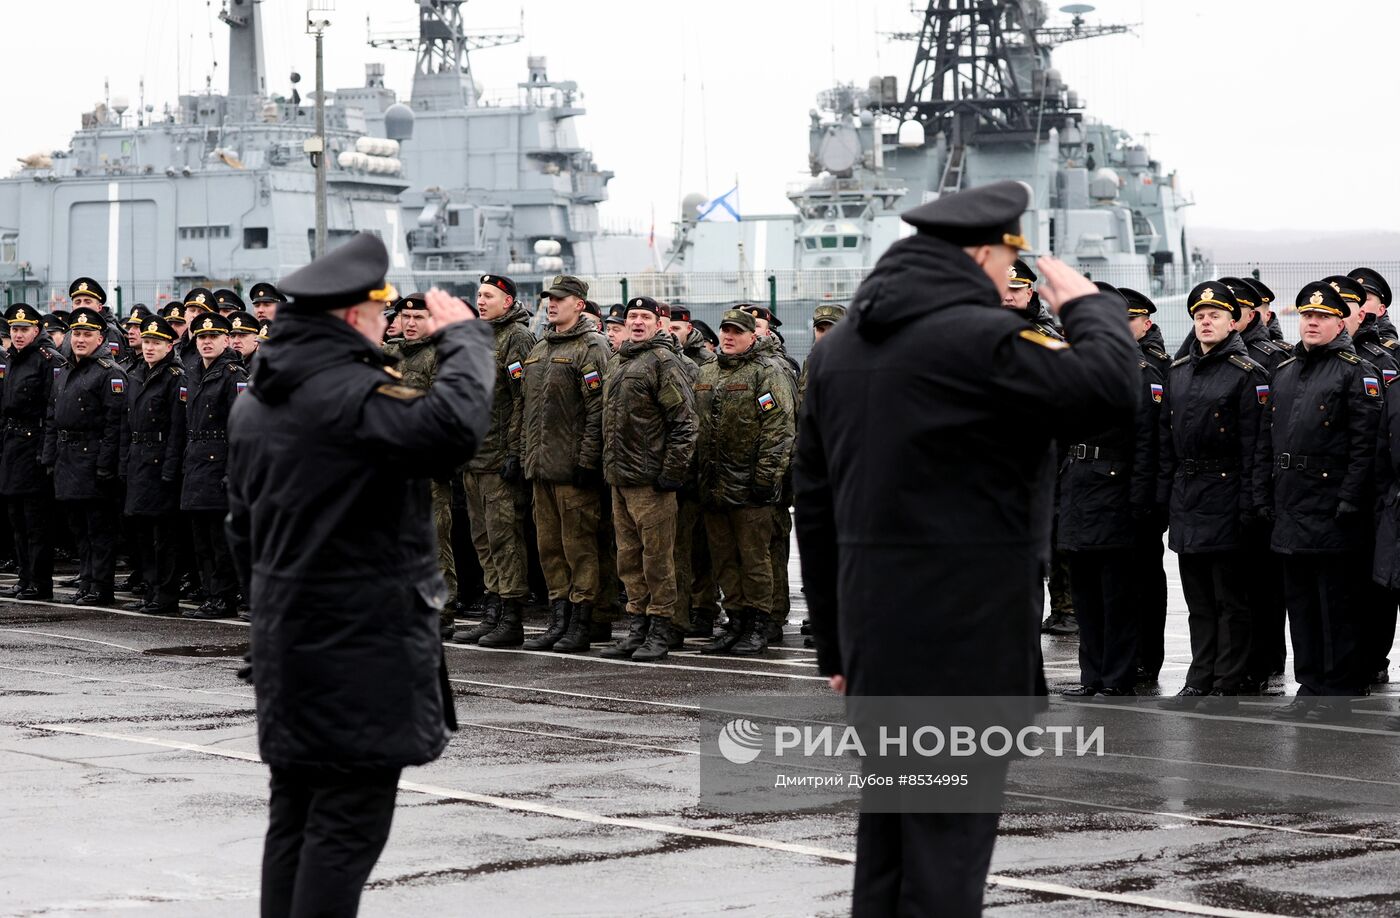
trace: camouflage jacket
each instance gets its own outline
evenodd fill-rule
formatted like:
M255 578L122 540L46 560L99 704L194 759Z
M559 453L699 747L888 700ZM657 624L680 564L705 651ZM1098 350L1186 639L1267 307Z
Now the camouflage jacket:
M720 355L716 361L701 367L695 387L695 407L700 423L696 454L698 463L701 503L717 509L776 503L794 439L794 411L791 378L757 346L735 356ZM771 499L755 500L754 491L771 491Z
M682 345L681 349L683 354L698 366L702 366L713 362L717 359L714 353L710 351L706 345L704 337L698 329L692 328L686 340Z
M523 363L524 435L524 470L528 479L553 482L571 482L576 468L599 469L602 461L602 419L603 387L610 349L591 316L584 315L568 333L549 331L532 349Z
M523 307L515 305L503 316L493 321L496 375L490 427L467 468L473 472L499 471L509 457L521 458L523 450L524 396L523 389L524 363L537 342L527 326L529 315Z
M605 480L615 487L634 487L654 484L661 478L680 483L688 481L697 433L691 380L669 334L660 334L645 342L624 342L608 374L604 392L603 453Z
M384 354L398 358L397 371L402 374L402 384L411 388L427 391L436 376L438 364L435 344L427 338L411 340L399 338L386 343L383 349Z

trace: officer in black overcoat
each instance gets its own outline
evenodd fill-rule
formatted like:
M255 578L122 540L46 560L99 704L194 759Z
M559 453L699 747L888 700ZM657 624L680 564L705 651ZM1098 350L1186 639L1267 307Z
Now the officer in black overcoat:
M1038 631L1043 582L1049 560L1055 462L1050 441L1058 432L1082 437L1132 419L1140 369L1120 306L1075 271L1047 256L1038 260L1045 300L1059 311L1072 345L1032 327L1000 303L1022 240L1018 226L1030 192L1019 182L1001 182L942 197L903 215L919 232L893 244L860 287L847 315L811 354L795 458L796 529L819 666L836 690L862 696L1023 696L1028 712L1045 692ZM853 914L859 916L907 914L978 915L999 814L866 813L859 817Z
M492 327L474 318L466 304L435 289L424 297L438 328L434 335L440 369L429 391L402 386L381 353L384 306L398 296L385 281L390 259L380 239L362 234L277 284L290 296L256 362L250 391L238 399L231 418L229 539L251 602L251 651L260 753L272 769L270 819L263 859L263 915L353 916L364 882L388 837L400 769L426 763L441 754L455 721L439 631L439 611L448 597L438 563L429 492L430 478L468 462L489 425L496 371Z

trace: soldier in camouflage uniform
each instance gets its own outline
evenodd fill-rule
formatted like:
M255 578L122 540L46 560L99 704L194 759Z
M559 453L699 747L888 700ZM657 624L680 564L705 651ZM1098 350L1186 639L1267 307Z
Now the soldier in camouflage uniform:
M425 391L430 388L437 372L438 362L434 343L428 339L433 332L433 324L422 293L413 293L395 302L394 309L398 312L402 337L390 340L383 348L385 354L398 360L397 371L402 374L402 385ZM457 590L455 563L451 537L452 527L451 486L450 479L435 477L431 480L431 494L434 522L437 536L439 566L447 583L448 596L455 597ZM444 638L453 634L454 623L452 607L449 602L440 613L440 625Z
M593 612L593 643L610 640L612 623L622 619L622 597L616 566L617 549L613 522L611 489L606 482L600 482L599 521L597 534L599 573L599 584ZM621 303L611 305L604 321L604 331L610 347L608 369L618 361L617 351L626 339L625 317L626 309Z
M771 611L766 634L769 643L781 643L784 639L783 628L791 608L788 566L790 557L792 522L791 509L793 501L790 471L785 471L780 498L774 508L770 547L773 586ZM783 323L765 307L748 305L738 307L755 317L758 336L756 347L781 371L788 382L790 399L795 406L798 396L797 380L800 369L786 353L780 334L775 330Z
M737 308L724 313L721 324L721 355L717 361L701 368L695 390L700 429L697 450L701 501L704 507L706 535L730 622L725 632L702 648L703 653L761 654L767 647L767 622L773 610L771 542L775 508L781 497L794 436L793 381L758 347L755 317Z
M602 452L603 377L608 365L608 347L593 318L584 314L587 284L574 276L559 275L547 290L547 318L551 327L523 363L524 423L524 470L533 487L534 516L540 559L547 583L550 603L565 599L570 603L569 626L564 639L587 648L599 585L598 534ZM503 604L501 623L519 627L519 605Z
M628 337L610 367L604 392L604 477L612 487L613 516L617 543L617 569L627 589L628 633L603 653L604 657L649 662L663 659L681 634L672 625L678 608L675 551L677 527L677 493L686 485L692 465L696 430L690 379L669 333L662 331L661 303L642 295L628 301L626 319Z
M713 362L717 359L715 355L706 345L706 339L699 329L692 324L690 310L685 307L672 305L670 309L668 324L669 331L678 343L681 353L699 367Z
M490 427L466 469L463 482L475 553L481 568L486 597L482 622L454 633L453 641L503 647L497 642L512 637L510 622L499 636L502 608L507 604L519 607L529 594L525 534L522 452L524 407L522 385L524 363L536 341L527 327L529 313L516 302L516 285L510 278L489 274L481 276L475 300L479 316L493 326L496 373ZM541 647L526 641L527 649L546 649L554 644L553 640Z
M678 494L677 562L678 596L677 613L673 623L679 628L684 628L684 637L712 638L714 625L719 612L718 593L704 528L703 514L695 487L695 473L692 469L690 485ZM692 386L698 377L699 368L717 359L704 334L692 321L690 310L686 307L671 305L668 320L669 331L678 344L685 368L691 375Z

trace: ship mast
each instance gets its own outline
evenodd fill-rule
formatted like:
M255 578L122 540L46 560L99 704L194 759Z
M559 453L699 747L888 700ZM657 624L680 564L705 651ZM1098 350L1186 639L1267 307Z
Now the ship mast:
M368 35L368 46L415 51L417 56L412 95L412 106L416 111L457 110L477 105L478 91L471 75L469 51L516 43L523 39L523 29L468 33L464 28L461 7L466 0L416 0L419 11L419 27L417 35Z
M230 27L229 41L228 92L230 99L247 102L259 102L266 96L266 90L261 19L261 0L225 0L217 17Z

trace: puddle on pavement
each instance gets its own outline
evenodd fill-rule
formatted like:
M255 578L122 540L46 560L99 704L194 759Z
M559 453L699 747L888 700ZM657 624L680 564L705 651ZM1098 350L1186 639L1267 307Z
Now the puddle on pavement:
M148 655L157 655L211 658L224 657L243 657L248 651L250 646L248 642L226 644L214 644L186 645L145 649L142 653Z

